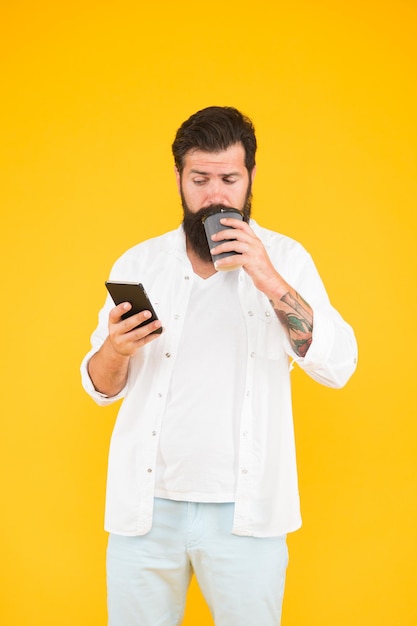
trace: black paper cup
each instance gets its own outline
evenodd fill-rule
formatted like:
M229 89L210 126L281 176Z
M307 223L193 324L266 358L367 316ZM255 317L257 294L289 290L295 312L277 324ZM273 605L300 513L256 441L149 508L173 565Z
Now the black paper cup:
M211 236L216 233L229 228L220 223L220 220L224 218L233 218L243 220L243 215L239 210L232 208L221 208L205 215L202 220L205 230L209 247L210 249L223 242L221 241L212 242ZM241 254L235 251L231 251L213 255L212 256L213 263L216 265L216 261L220 259L235 255ZM233 265L226 268L218 268L220 271L237 269L240 265ZM226 241L231 241L230 239Z

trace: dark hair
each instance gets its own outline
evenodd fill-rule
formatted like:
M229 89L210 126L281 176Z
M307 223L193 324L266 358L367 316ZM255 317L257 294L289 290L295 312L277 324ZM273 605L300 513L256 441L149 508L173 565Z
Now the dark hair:
M255 165L255 156L257 145L253 124L250 119L245 116L235 108L227 107L211 106L197 112L184 122L178 130L172 145L172 150L176 166L180 173L183 171L185 155L191 150L200 150L208 152L220 152L239 142L243 145L245 152L245 165L248 171L252 171Z

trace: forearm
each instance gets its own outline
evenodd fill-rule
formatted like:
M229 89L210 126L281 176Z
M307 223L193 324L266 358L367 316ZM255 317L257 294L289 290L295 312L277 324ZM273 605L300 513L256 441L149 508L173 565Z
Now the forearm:
M123 388L127 381L128 369L130 357L118 354L114 349L108 337L99 350L92 357L88 363L88 373L96 390L110 397L117 395Z
M283 280L276 289L271 293L267 294L276 314L287 333L293 350L300 357L304 357L307 353L312 341L313 323L313 312L309 304L291 287Z

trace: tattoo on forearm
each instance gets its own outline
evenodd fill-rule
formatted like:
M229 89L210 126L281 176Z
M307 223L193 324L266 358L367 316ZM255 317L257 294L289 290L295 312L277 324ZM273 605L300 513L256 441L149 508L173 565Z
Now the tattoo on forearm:
M280 300L278 304L271 302L278 317L281 322L287 330L292 347L295 352L298 356L304 357L306 354L312 341L313 318L310 306L305 301L297 292L294 297L289 291Z

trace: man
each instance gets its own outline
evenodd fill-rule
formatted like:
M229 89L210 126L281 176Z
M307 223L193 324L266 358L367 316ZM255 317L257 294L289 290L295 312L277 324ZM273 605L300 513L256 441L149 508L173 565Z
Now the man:
M252 189L255 172L256 139L251 121L232 107L208 107L190 117L178 130L173 146L176 179L185 214L181 228L142 243L128 251L113 265L111 280L143 282L161 320L136 328L151 316L147 311L122 320L131 304L113 305L109 297L99 316L99 324L92 337L92 348L82 363L83 386L103 406L124 397L112 437L109 460L105 527L110 532L107 556L109 626L173 626L181 623L188 584L194 571L217 626L279 626L287 560L286 534L300 527L300 518L290 393L290 370L294 361L317 381L330 387L343 387L356 368L356 344L353 332L332 307L310 256L296 241L260 227L250 218ZM202 218L214 208L238 208L244 219L223 218L223 229L207 244ZM210 253L238 253L218 261L215 267ZM152 333L163 325L163 334Z

